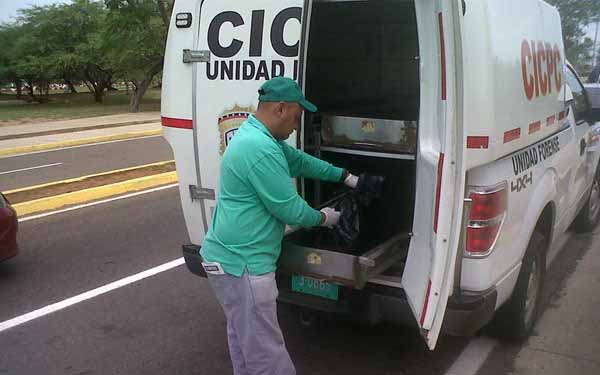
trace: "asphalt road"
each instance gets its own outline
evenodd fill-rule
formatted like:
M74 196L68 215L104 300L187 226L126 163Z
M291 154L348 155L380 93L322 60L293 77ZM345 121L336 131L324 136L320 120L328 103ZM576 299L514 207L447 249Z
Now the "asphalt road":
M101 144L87 145L80 147L54 150L33 154L0 158L0 191L4 191L24 187L114 170L173 159L171 148L162 136L156 136L147 138L133 139Z
M231 374L226 341L224 317L205 280L192 275L183 265L9 329L0 333L0 375L33 374ZM20 225L19 240L22 253L11 261L0 264L0 322L4 321L180 257L180 246L187 238L177 190L169 189L140 196L24 222ZM312 329L300 325L296 313L282 307L280 318L289 349L300 374L444 374L468 342L466 338L443 337L435 354L426 349L417 331L411 328L386 326L370 327L347 323L337 323Z
M226 341L224 317L206 281L193 275L182 265L0 332L0 375L43 374L142 374L146 375L179 374L231 374ZM0 264L0 323L54 303L179 258L181 244L188 241L177 189L169 189L23 222L19 231L20 256ZM296 313L283 306L280 310L280 319L289 350L300 374L346 374L350 375L445 374L474 338L441 337L435 353L426 348L417 331L409 327L381 326L371 327L341 322L309 328L300 325ZM567 240L568 250L563 252L549 270L544 305L549 308L553 306L576 263L591 248L590 235L573 235ZM477 375L497 375L510 373L521 344L504 342L497 345Z

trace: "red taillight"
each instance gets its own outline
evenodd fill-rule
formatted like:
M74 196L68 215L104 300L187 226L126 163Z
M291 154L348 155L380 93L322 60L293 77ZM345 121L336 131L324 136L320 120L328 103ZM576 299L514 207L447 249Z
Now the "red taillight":
M500 231L507 207L507 199L508 193L506 183L491 189L482 189L474 191L469 195L471 202L471 206L469 216L469 223L467 227L466 240L466 251L468 255L475 256L483 256L488 254L492 249Z
M472 227L470 225L467 229L467 251L472 254L479 255L488 252L492 247L495 241L500 228L500 222L492 225L479 227Z
M488 193L474 192L469 195L472 201L470 216L470 220L474 221L487 220L493 219L504 213L506 211L507 201L507 195L506 188Z

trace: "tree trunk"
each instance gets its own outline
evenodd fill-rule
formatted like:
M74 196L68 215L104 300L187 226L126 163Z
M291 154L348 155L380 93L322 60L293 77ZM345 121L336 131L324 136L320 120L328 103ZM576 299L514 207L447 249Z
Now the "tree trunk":
M91 81L87 82L85 82L85 83L89 90L93 95L94 97L94 101L98 103L102 103L103 101L103 87L99 84L95 82Z
M17 98L21 98L22 94L22 83L20 79L17 79L15 82L16 88Z
M141 98L142 100L144 94L140 95L141 90L141 83L143 83L143 80L142 82L138 82L138 81L134 79L135 80L131 80L132 86L132 92L130 98L130 112L136 113L139 112L139 107L141 103Z
M162 58L158 61L145 73L144 78L141 82L134 82L135 87L134 92L130 100L130 112L140 112L140 104L142 99L151 83L154 76L162 70L163 62Z
M164 0L158 0L157 4L161 15L161 17L166 28L168 29L172 10L172 6L167 5Z
M99 103L103 103L103 98L105 85L101 79L94 79L97 75L92 74L86 69L84 72L86 79L86 85L91 88L90 92L94 95L95 102Z
M69 89L71 93L75 94L77 93L76 89L70 80L66 80L65 78L65 83L67 84L68 88Z
M141 99L142 99L145 92L145 88L142 92L139 87L131 96L130 101L130 112L135 113L139 112L140 111L140 107Z
M93 87L88 81L84 81L84 83L86 86L89 92L92 93L94 92L94 88Z
M31 98L35 98L35 95L33 83L32 81L28 81L29 89L30 94Z
M100 103L104 102L103 101L103 93L104 89L102 86L98 85L97 85L95 86L94 87L94 98L95 102Z

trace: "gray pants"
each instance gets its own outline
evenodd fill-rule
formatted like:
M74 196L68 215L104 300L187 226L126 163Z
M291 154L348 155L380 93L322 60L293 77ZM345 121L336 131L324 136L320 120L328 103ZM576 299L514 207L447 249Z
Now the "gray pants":
M295 375L295 368L287 351L282 333L278 322L276 301L278 292L274 273L257 276L252 276L246 272L239 278L227 274L221 275L207 275L213 290L226 315L227 323L227 331L230 355L235 375Z

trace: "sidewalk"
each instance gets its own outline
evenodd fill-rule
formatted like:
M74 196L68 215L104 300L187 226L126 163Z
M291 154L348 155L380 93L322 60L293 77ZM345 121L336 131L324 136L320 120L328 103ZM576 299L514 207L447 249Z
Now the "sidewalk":
M129 125L151 122L160 122L160 112L143 112L139 113L132 113L94 117L68 120L48 121L36 123L31 123L19 125L14 125L0 126L0 137L15 135L62 130L75 129L87 127L96 127L110 125L119 125L117 124Z
M115 127L103 129L90 130L33 137L2 140L0 142L0 150L4 150L24 147L35 146L50 144L57 144L66 142L100 138L101 137L107 137L106 139L98 139L97 142L109 141L108 137L115 137L130 135L142 136L147 135L159 135L162 128L160 122L153 122L144 124Z
M15 125L0 127L0 156L4 156L77 145L148 136L160 135L162 130L159 112L146 112L95 117L70 120L55 121L31 124Z
M535 328L536 334L530 338L518 354L514 366L514 375L531 375L535 374L554 375L570 374L575 375L591 375L600 374L600 245L600 230L592 236L591 247L587 253L577 264L575 272L569 277L559 299L543 313Z

